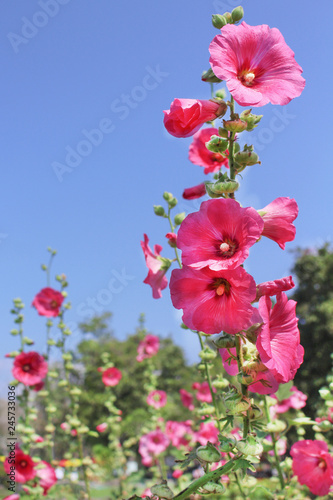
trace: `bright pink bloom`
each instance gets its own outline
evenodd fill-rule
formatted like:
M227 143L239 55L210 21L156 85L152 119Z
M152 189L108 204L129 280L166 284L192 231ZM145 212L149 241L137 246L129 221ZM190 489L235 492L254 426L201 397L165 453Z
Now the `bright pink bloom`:
M144 498L148 497L150 498L152 495L150 488L146 488L142 494L141 497L142 498L146 499Z
M60 428L65 431L69 431L70 429L70 425L66 422L64 422L60 424Z
M191 427L192 421L183 421L179 422L177 421L170 421L170 420L166 422L165 432L170 439L172 446L178 448L182 446L187 447L193 438L194 434Z
M176 99L171 103L170 110L164 110L164 126L171 135L182 138L189 137L199 130L204 123L210 121L215 120L220 113L220 104L209 100L181 99Z
M78 434L76 429L72 429L70 432L70 434L74 437L78 435L76 434Z
M276 28L270 28L266 25L250 26L243 22L239 26L229 24L223 27L221 34L216 36L210 44L210 64L215 75L226 82L228 89L238 104L245 106L262 106L268 103L284 105L289 103L291 99L299 96L304 89L305 81L301 74L303 69L295 62L294 53L287 45L280 31Z
M257 285L257 293L256 300L258 301L262 296L266 295L271 296L275 295L280 292L287 291L293 288L295 285L291 276L284 278L272 281L265 282Z
M33 386L41 382L46 375L48 371L48 365L43 356L34 351L28 352L23 352L15 357L12 372L13 376L20 382L27 386Z
M214 128L205 128L198 131L193 137L193 141L189 149L189 160L193 163L200 166L204 167L204 173L206 174L213 173L219 171L222 166L228 167L228 157L225 157L218 153L215 153L208 150L205 144L210 141L211 137L214 135L219 135L218 129Z
M96 426L96 430L101 433L105 431L108 427L108 424L106 423L102 423Z
M167 402L167 395L165 391L159 390L154 390L149 393L146 401L147 401L148 405L149 405L157 409L161 408L165 406Z
M49 490L57 481L57 479L54 468L47 462L43 461L42 461L37 465L43 464L45 468L37 469L36 471L36 475L39 479L39 484L43 489L44 490L43 495L46 496Z
M261 360L268 369L273 372L274 376L279 383L286 383L293 379L296 372L303 361L304 350L300 343L300 334L297 326L296 307L296 302L288 299L285 293L279 292L276 297L277 301L273 309L271 300L269 296L262 297L259 301L259 311L264 323L262 328L258 335L256 346L259 352Z
M188 200L197 199L202 197L206 194L206 190L205 183L199 183L201 184L188 188L184 189L182 196L183 198Z
M15 481L20 483L24 483L32 479L36 476L36 472L35 468L36 464L32 459L30 455L26 454L16 445L15 452L14 460L16 461L12 462L12 458L7 457L4 463L4 467L6 474L12 473L11 467L15 466ZM9 458L10 460L11 463L9 463Z
M103 383L107 386L117 386L120 381L122 377L122 374L120 370L114 367L112 367L103 371L102 378Z
M200 424L200 426L199 430L196 434L196 439L201 445L205 446L209 440L213 444L218 442L218 436L219 432L216 426L215 427L215 423L210 421L211 422L204 422Z
M43 437L38 435L35 439L34 441L37 443L39 443L44 442L44 438Z
M171 298L175 309L183 309L183 321L185 325L194 330L202 331L208 334L219 333L223 330L227 333L234 334L251 326L252 309L251 303L256 297L256 286L252 277L241 267L231 270L213 271L207 267L196 271L190 267L185 266L181 269L177 269L172 272L170 284Z
M148 467L152 465L155 458L166 450L170 443L169 437L159 429L154 430L142 436L139 441L139 452L142 457L142 463Z
M170 232L166 234L166 237L168 240L169 245L173 248L176 248L177 244L177 234L173 233L174 232Z
M182 404L186 407L191 411L194 410L193 399L193 398L192 394L191 394L184 389L180 389L179 391L181 399Z
M294 240L296 232L296 229L293 223L298 214L298 206L295 200L285 197L281 197L276 199L265 207L258 211L261 215L264 221L264 228L262 234L276 242L283 249L285 249L285 243Z
M159 349L159 338L156 336L149 334L147 334L143 340L139 343L137 351L138 352L137 361L140 362L147 358L151 358L152 356L156 355Z
M35 297L32 304L37 310L39 315L50 317L57 317L59 314L61 305L64 300L64 296L59 292L49 287L46 287L39 292Z
M184 471L180 469L175 469L172 474L172 477L176 479L177 479L183 475L184 473Z
M8 496L7 496L2 500L19 500L20 498L21 497L17 494L13 494Z
M296 409L300 409L306 406L307 395L298 390L295 386L292 386L290 390L292 391L290 397L284 400L278 402L273 406L270 409L271 414L275 417L279 413L283 413L287 412L290 408Z
M154 245L154 254L151 250L148 244L149 240L148 236L144 233L144 242L140 241L145 258L148 269L148 274L143 283L149 284L152 288L153 294L153 298L161 298L161 291L166 288L168 282L166 276L165 277L166 270L163 266L163 262L160 259L160 253L162 250L162 246L158 245Z
M207 200L201 204L199 211L189 214L182 223L178 232L177 245L182 251L182 264L198 269L208 266L212 270L217 271L225 269L233 269L242 264L249 254L249 248L260 238L264 225L262 219L252 207L242 208L237 201L230 199L220 199Z
M196 397L198 401L203 402L211 403L212 402L212 398L208 382L206 381L205 381L201 383L197 382L192 385L192 389L196 390ZM213 388L213 392L217 392L215 388Z
M333 483L333 457L329 454L326 442L318 440L302 440L293 444L291 448L290 453L293 458L293 462L292 466L294 474L298 477L298 482L307 486L314 495L324 496L328 494Z

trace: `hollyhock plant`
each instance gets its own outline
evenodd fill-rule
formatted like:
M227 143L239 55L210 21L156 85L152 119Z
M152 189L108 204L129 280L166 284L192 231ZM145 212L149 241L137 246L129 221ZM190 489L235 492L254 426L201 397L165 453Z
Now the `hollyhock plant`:
M139 343L137 351L138 355L136 358L138 362L141 362L145 359L150 358L157 354L157 353L159 349L159 338L156 336L149 334L147 334L143 340Z
M295 285L291 276L272 281L265 282L257 285L257 291L256 302L264 295L273 296L280 292L288 291L288 290L292 289Z
M262 219L253 208L242 208L237 201L230 199L213 199L202 203L199 211L188 215L183 221L178 232L177 245L182 251L182 258L183 264L198 269L208 266L212 270L217 271L225 269L233 269L242 264L249 254L249 248L260 238L264 225Z
M167 402L167 395L165 391L159 390L154 390L149 393L146 401L147 401L148 405L149 405L157 409L161 408L165 406Z
M199 130L204 123L210 121L215 120L218 116L223 115L226 110L226 105L221 100L221 103L208 100L184 99L176 99L170 104L170 110L164 110L164 125L168 132L175 137L182 138L189 137Z
M296 229L293 223L298 214L298 206L295 200L285 197L281 197L276 199L258 212L262 216L264 223L264 227L262 235L276 242L284 251L286 242L294 241Z
M229 91L237 103L243 106L262 106L268 103L283 105L288 104L291 100L301 94L305 85L305 80L301 75L302 69L294 59L294 52L289 48L278 28L270 28L266 25L251 26L243 22L239 25L228 24L222 28L221 33L214 38L210 45L210 64L215 75L222 80L225 80Z
M120 370L114 367L112 367L103 371L102 376L102 380L105 386L117 386L120 381L122 377L122 374Z
M233 335L250 326L253 309L251 303L256 297L256 286L252 277L241 267L231 270L213 271L207 267L202 269L196 270L185 265L182 269L173 270L170 283L171 298L175 309L183 309L183 322L189 328L209 334L220 333L222 330Z
M148 269L148 274L143 283L149 284L152 288L153 294L153 298L157 299L162 297L161 291L167 287L168 281L165 275L167 269L166 268L160 256L160 252L162 251L162 246L158 245L154 245L154 254L151 250L148 244L149 240L148 236L144 233L144 242L141 241L141 246L144 253L145 258Z
M196 397L198 401L203 402L211 403L212 402L212 398L209 385L207 381L205 381L201 383L197 382L193 383L192 388L196 391ZM213 386L213 392L216 392L216 390Z
M228 167L228 157L223 155L219 153L215 153L208 150L205 144L210 141L211 137L214 135L219 135L218 129L214 128L205 128L198 131L193 137L193 141L190 146L189 151L189 160L193 163L200 166L204 167L204 173L206 174L218 172L222 166Z
M49 287L45 287L35 297L32 304L37 310L38 314L43 316L50 317L57 317L59 314L61 306L64 300L64 296L59 292Z
M34 479L36 475L36 471L35 467L37 464L32 459L30 455L26 454L16 445L15 452L15 464L9 463L9 457L7 457L4 463L4 467L6 474L9 474L13 465L15 466L15 481L21 483L25 483L30 480Z
M327 495L333 485L333 457L329 454L326 442L318 440L303 440L297 442L292 445L290 452L293 459L292 467L294 475L296 475L300 484L307 486L314 495L318 495L320 496Z
M38 353L34 351L28 352L23 352L15 357L13 366L12 373L15 379L27 386L33 386L40 383L46 375L48 371L48 365L43 356Z
M36 469L36 477L39 478L39 484L43 489L43 495L46 496L51 487L57 482L57 479L54 468L47 462L46 461L42 461L37 465L45 465L43 466L45 467Z
M182 404L186 407L191 411L195 410L194 409L193 400L193 395L188 392L184 389L180 389L179 391L181 399Z
M202 197L206 194L206 190L205 183L200 183L200 184L189 188L185 188L182 194L183 198L188 200L197 199Z

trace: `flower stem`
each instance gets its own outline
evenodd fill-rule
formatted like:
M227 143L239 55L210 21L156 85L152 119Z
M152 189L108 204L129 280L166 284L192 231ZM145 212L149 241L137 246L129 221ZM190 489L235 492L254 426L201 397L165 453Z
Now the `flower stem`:
M275 460L275 464L277 469L281 488L283 490L285 487L285 483L282 471L281 469L279 457L277 449L277 441L274 432L271 432L270 434L272 441ZM264 394L264 398L265 412L268 423L271 423L271 418L270 416L268 404L266 396Z
M168 210L168 215L167 215L169 222L171 230L171 232L174 232L175 228L175 227L172 222L170 215L170 206ZM182 268L182 266L178 252L177 247L174 248L175 252L176 259L178 263L180 268Z
M241 338L239 334L236 334L236 348L237 358L238 370L240 374L242 373L243 359L243 355L241 343ZM245 413L247 414L243 416L243 439L244 437L245 439L248 434L249 430L249 413L248 411ZM247 385L243 384L241 384L241 388L242 394L244 397L248 397L248 389Z

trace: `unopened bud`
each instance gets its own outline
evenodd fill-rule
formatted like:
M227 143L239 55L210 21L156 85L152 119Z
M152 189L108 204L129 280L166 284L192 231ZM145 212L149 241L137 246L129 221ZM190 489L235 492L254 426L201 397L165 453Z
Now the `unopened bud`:
M235 163L236 163L235 167L238 172L242 171L247 166L251 166L256 164L260 164L259 158L257 154L253 151L247 150L244 149L243 151L239 151L235 156Z
M223 378L218 378L212 382L212 386L217 389L224 389L229 386L229 382L227 379Z
M220 335L212 339L212 341L217 348L231 348L236 346L235 336L234 335L224 334L220 334Z
M157 496L162 499L169 500L173 499L174 495L172 491L168 486L166 481L163 481L163 483L156 485L155 485L150 488L152 494Z
M244 11L242 6L237 6L239 7L234 8L231 13L232 19L234 23L238 22L239 21L243 18L244 14Z
M168 192L164 192L163 197L166 201L168 201L172 199L173 197L173 195L172 194Z
M247 126L247 123L244 121L240 119L237 119L233 120L227 120L229 121L223 120L223 124L224 128L232 132L238 132L238 133L243 131L246 130Z
M222 80L219 79L213 72L211 68L206 71L203 72L201 77L202 81L210 83L220 83Z
M248 436L247 439L243 439L237 442L236 443L236 448L242 453L246 455L254 456L259 455L263 452L263 447L259 441L253 436Z
M251 113L251 108L250 110L246 110L241 113L240 118L247 123L247 131L252 131L258 124L263 116L264 115L255 115Z
M182 223L186 216L186 213L185 212L181 212L183 213L176 214L174 218L174 221L176 225L180 225Z
M207 149L212 152L219 153L223 153L228 147L229 141L224 138L221 137L217 135L213 135L209 141L205 143Z
M197 448L196 453L197 458L202 461L210 463L213 462L217 462L221 459L221 455L220 453L211 442L207 441L209 442L204 446L201 446Z
M226 92L224 88L222 88L215 91L215 96L220 99L224 100L226 96Z
M227 20L226 19L223 15L217 14L213 14L212 17L212 23L215 28L220 29L227 24Z
M223 15L224 18L226 19L227 23L231 23L233 22L231 13L229 12L225 12Z
M228 130L224 129L223 127L219 127L218 132L219 130L219 136L224 138L228 138Z
M11 335L15 336L19 334L19 331L16 329L12 329L10 332Z
M219 438L220 442L219 449L223 452L227 453L231 452L234 448L236 443L236 439L233 437L229 437L221 436L220 434Z
M284 421L280 420L276 419L278 420L274 420L274 422L271 422L266 425L266 428L268 432L277 433L283 432L286 429L287 425Z
M165 215L165 211L163 207L159 205L154 205L154 211L155 215L159 216L163 216Z
M168 203L170 208L172 208L176 206L178 202L178 201L174 196Z
M210 360L215 359L217 353L214 351L208 348L204 348L199 354L199 357L203 360L209 361Z
M324 420L318 424L318 428L319 427L321 432L326 432L332 429L332 423L328 420Z
M214 414L215 410L215 407L211 405L205 404L204 404L200 407L202 408L197 409L197 414L201 416L210 415Z
M42 270L46 271L47 270L47 266L44 264L42 264L41 267Z
M216 495L217 494L222 494L225 492L225 488L223 484L219 483L216 483L212 481L210 481L206 483L205 484L202 488L201 487L202 493L212 494Z
M34 343L35 342L31 339L27 337L23 337L22 341L23 341L24 344L29 345L33 345Z
M239 183L234 180L228 179L224 181L221 181L223 182L218 181L215 183L210 183L209 188L214 194L226 194L233 193L239 189ZM207 189L207 185L206 183L206 187Z

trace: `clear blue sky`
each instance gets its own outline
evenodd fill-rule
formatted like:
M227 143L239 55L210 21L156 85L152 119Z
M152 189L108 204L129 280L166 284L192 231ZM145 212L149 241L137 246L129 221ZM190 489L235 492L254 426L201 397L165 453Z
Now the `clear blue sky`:
M114 314L112 326L120 338L133 331L140 313L146 312L147 326L152 332L164 336L171 333L176 342L184 347L189 360L194 361L198 350L195 337L179 328L179 313L173 310L167 289L160 300L152 300L150 287L142 283L147 273L140 245L143 233L148 233L152 245L159 242L164 248L163 255L173 257L164 237L168 230L167 223L153 214L152 205L160 203L163 191L168 190L180 199L182 190L205 180L202 170L187 160L190 139L176 139L167 134L162 125L162 109L168 109L174 97L209 99L209 85L200 81L201 72L209 67L208 45L218 32L210 25L211 14L231 9L238 4L233 0L133 1L85 0L29 1L2 2L0 9L0 44L2 71L0 150L1 171L0 226L2 340L0 356L18 347L18 340L7 333L13 326L9 311L12 298L20 296L26 304L25 334L36 340L35 349L44 351L45 321L30 306L34 296L45 284L45 276L39 265L47 260L47 245L58 250L52 274L65 272L70 282L69 293L73 306L67 317L72 324L84 320L90 297L101 310L111 310ZM307 83L303 94L285 107L267 105L260 110L264 115L261 126L247 138L256 141L262 164L249 168L237 196L243 204L261 208L279 196L295 197L299 205L296 240L286 247L315 246L331 239L332 217L331 189L332 85L331 45L333 4L331 0L294 2L286 1L244 0L245 21L251 25L264 24L279 28L303 69ZM246 268L258 282L280 278L289 274L294 257L269 239L253 247ZM10 361L4 360L0 364L4 378L10 380ZM200 204L182 201L180 210L193 211ZM56 175L53 165L66 165L66 154L69 162L64 172ZM74 335L69 344L74 345L81 337ZM73 157L73 151L78 149L82 157ZM89 134L98 127L102 132Z

